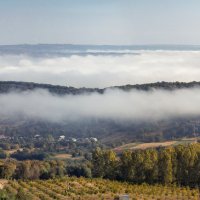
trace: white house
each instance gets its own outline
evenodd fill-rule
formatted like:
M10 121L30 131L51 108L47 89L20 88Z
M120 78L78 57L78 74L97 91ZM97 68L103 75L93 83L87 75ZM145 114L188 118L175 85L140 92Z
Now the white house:
M60 138L58 140L60 141L65 139L65 137L66 136L62 135L58 137Z

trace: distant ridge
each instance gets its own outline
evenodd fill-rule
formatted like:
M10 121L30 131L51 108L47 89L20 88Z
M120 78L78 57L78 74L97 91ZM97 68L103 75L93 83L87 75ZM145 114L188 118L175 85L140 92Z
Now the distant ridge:
M19 44L17 45L0 45L0 54L3 55L26 55L34 57L48 57L59 56L64 57L73 55L77 55L84 56L89 54L92 55L118 55L131 54L136 55L142 51L200 51L200 45L145 45L93 45L59 44Z
M96 92L102 94L108 89L119 89L124 91L128 91L134 89L138 90L147 91L154 89L158 89L171 90L189 88L200 87L200 82L196 82L196 81L185 83L187 82L159 82L143 84L139 84L131 85L129 84L121 86L114 86L101 89L99 88L84 88L86 87L79 88L71 87L56 85L49 84L45 84L30 82L26 82L6 81L0 81L0 93L7 93L11 91L16 91L20 92L25 91L29 91L37 89L43 89L47 90L51 93L61 95L72 94L74 95L86 93L91 93Z

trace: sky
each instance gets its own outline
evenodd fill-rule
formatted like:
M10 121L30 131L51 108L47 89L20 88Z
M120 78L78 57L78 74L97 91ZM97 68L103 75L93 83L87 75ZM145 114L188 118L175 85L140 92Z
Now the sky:
M77 44L104 44L123 45L146 44L200 44L200 0L33 0L0 0L0 44L23 44L54 43Z

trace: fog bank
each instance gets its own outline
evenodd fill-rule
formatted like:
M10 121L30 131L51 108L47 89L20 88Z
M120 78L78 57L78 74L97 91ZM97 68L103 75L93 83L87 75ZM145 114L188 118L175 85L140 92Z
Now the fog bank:
M135 84L147 83L161 81L181 81L186 82L195 81L199 81L200 73L200 51L135 51L136 54L113 55L108 53L104 55L93 55L89 54L85 56L74 55L63 57L33 57L22 55L0 55L0 80L27 81L42 83L46 83L79 87L107 87L116 85Z
M195 88L191 89L183 89L171 91L160 90L142 91L133 90L129 92L125 92L120 90L107 90L103 95L98 93L79 95L70 95L62 96L53 95L44 90L38 90L29 92L2 94L0 96L0 115L9 117L10 118L20 115L30 118L45 120L53 122L60 122L70 120L77 120L94 118L105 119L140 121L162 120L174 117L183 117L200 116L200 108L199 104L200 100L200 88Z

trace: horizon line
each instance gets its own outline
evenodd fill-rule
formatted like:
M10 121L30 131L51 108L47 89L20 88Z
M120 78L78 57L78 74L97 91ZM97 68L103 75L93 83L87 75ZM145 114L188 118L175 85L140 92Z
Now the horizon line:
M200 46L200 44L169 44L171 43L167 44L158 43L152 44L154 43L150 44L90 44L84 43L86 44L72 43L18 43L14 44L15 43L11 44L0 44L0 46L29 46L46 45L63 45L80 46Z

